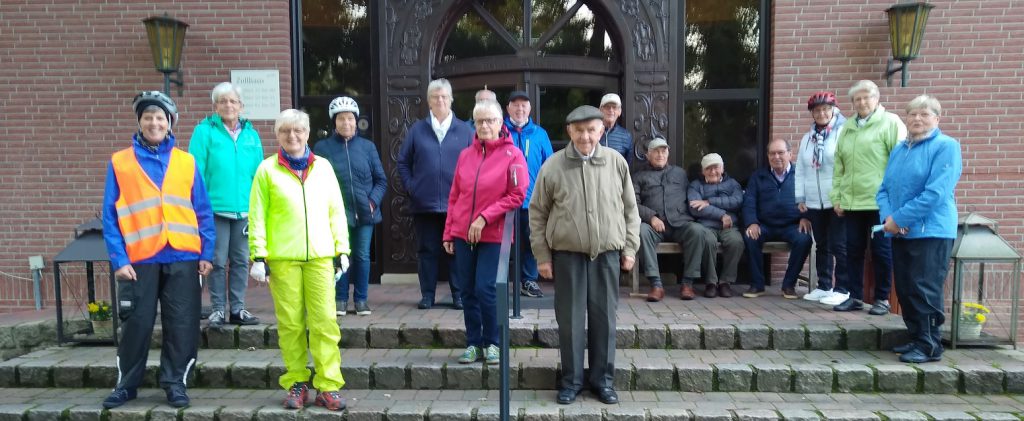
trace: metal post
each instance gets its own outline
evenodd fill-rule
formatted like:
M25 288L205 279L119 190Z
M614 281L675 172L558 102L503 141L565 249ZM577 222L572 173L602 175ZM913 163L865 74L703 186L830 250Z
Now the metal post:
M64 342L64 340L62 306L62 297L59 264L55 262L53 264L54 285L55 301L57 326L56 326L58 346L61 346Z
M513 312L511 317L514 319L522 319L521 310L521 301L520 292L522 287L521 254L521 241L528 241L521 236L522 231L520 226L520 208L514 209L514 226L515 240L513 252L513 261L512 270L514 274L513 278L514 280L512 293L513 295Z
M499 322L500 346L499 378L500 382L500 395L499 420L504 421L509 421L510 388L509 381L510 352L509 347L509 316L508 278L510 249L512 245L512 234L515 227L514 219L518 216L516 211L508 211L506 216L499 256L496 280L496 290L507 292L498 295L497 304L497 314Z
M1019 293L1022 267L1021 260L1017 259L1014 263L1014 272L1012 286L1011 313L1011 334L1010 338L1015 350L1017 349L1017 334L1018 326L1019 304Z
M34 295L35 309L39 311L42 307L41 298L41 293L42 271L43 270L39 269L32 270L33 278L33 285Z

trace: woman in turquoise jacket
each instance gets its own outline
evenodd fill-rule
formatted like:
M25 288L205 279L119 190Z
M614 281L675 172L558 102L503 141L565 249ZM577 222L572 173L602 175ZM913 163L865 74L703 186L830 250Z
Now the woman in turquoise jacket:
M263 148L258 134L250 121L239 116L244 108L240 95L240 90L229 82L223 82L214 88L211 95L215 112L195 126L187 151L195 157L197 168L204 179L214 214L216 231L216 241L213 268L209 281L209 289L212 312L207 320L211 328L219 328L227 321L234 324L245 325L257 324L260 320L245 309L245 295L248 283L247 274L249 258L247 241L247 224L250 188L257 167L263 159ZM230 312L225 312L226 290L229 296ZM226 274L225 268L229 261L230 275Z
M935 98L922 94L906 106L908 131L907 140L895 146L876 198L883 229L892 239L893 260L901 263L894 267L895 286L899 292L903 318L909 334L910 342L894 348L892 352L901 353L900 360L907 363L920 363L940 360L943 350L941 343L941 327L944 323L943 288L956 235L958 217L954 192L962 171L962 160L959 142L941 132L938 128L941 106Z

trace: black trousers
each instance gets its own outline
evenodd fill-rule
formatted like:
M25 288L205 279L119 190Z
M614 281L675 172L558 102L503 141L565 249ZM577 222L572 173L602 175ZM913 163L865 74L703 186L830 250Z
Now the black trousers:
M588 352L589 379L592 388L613 387L616 331L616 314L620 268L620 252L616 250L602 253L592 260L584 253L555 251L552 256L553 275L555 280L555 294L554 298L555 316L559 331L559 351L561 362L561 373L560 388L580 391L583 387L584 368L583 363L584 349Z
M448 273L449 285L453 299L458 299L460 295L460 285L452 257L443 250L443 236L447 213L422 213L413 215L414 227L418 238L418 276L422 298L427 298L434 304L437 284L443 270Z
M153 329L159 301L162 327L162 343L159 382L162 389L175 385L186 385L186 377L195 364L200 337L201 286L198 274L198 260L164 264L139 264L133 265L138 281L118 281L118 313L121 320L122 337L119 343L117 357L118 377L117 388L134 389L141 385L145 371Z
M901 263L894 266L894 278L904 321L910 338L922 351L929 355L941 354L942 350L940 328L945 320L943 309L943 293L945 278L949 270L951 253L954 240L937 238L909 239L896 238L892 240L892 254L893 260Z

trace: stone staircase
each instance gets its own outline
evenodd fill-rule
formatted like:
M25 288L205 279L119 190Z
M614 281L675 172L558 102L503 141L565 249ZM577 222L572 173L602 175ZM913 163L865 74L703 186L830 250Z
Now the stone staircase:
M559 367L557 330L550 310L540 308L524 310L524 318L511 321L511 418L520 421L804 420L1020 420L1024 413L1024 352L1008 349L948 349L940 363L904 365L887 349L906 340L898 316L880 317L826 312L810 303L768 297L759 299L677 301L651 304L625 298L621 301L617 337L616 384L622 403L605 406L587 391L572 405L556 405L555 396ZM298 412L280 408L281 391L275 382L284 369L277 347L277 331L272 319L265 325L203 329L203 347L188 380L193 404L182 410L169 407L155 384L161 337L159 328L154 334L145 386L138 399L116 410L103 410L99 404L116 381L115 350L109 346L68 346L43 348L0 363L0 420L264 420L333 418L357 421L497 421L499 368L478 363L465 365L455 362L464 345L460 313L449 309L413 310L407 302L376 306L372 317L347 316L339 319L343 337L340 346L348 410L331 414L313 406Z

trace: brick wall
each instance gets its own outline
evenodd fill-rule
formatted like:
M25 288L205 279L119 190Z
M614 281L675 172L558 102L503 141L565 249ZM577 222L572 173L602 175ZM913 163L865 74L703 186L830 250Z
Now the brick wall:
M0 228L0 272L0 312L33 306L32 282L18 278L32 278L27 263L28 255L45 256L44 293L52 301L51 259L72 239L74 226L99 215L106 167L111 152L129 145L130 136L137 127L130 103L139 90L162 90L163 76L154 69L141 19L165 13L189 24L182 61L185 84L184 96L171 92L179 107L180 123L175 129L183 148L196 122L213 111L209 93L215 84L230 79L230 69L279 69L282 106L290 106L291 91L289 10L287 0L230 1L189 1L159 2L120 0L96 1L38 0L3 0L0 4L0 76ZM266 146L273 144L272 122L258 122L257 127Z

